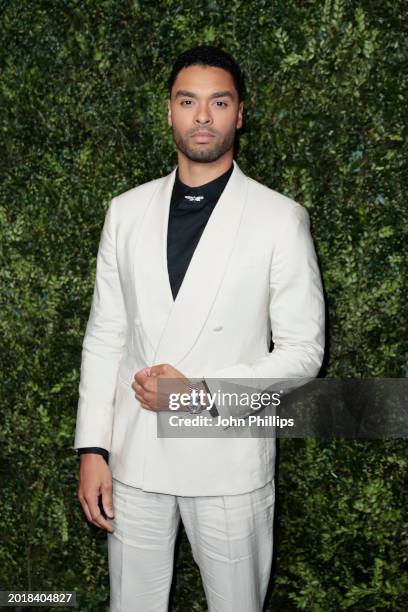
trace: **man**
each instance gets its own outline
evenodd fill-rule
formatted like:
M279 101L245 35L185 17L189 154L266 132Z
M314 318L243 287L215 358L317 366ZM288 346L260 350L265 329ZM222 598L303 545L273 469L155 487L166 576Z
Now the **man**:
M83 347L79 402L75 445L81 456L78 495L88 521L108 531L111 611L166 611L173 570L173 551L180 515L199 567L210 611L260 612L269 580L272 555L275 443L274 438L183 438L157 437L158 412L165 408L157 390L162 380L174 380L185 390L192 390L191 378L203 380L197 388L215 390L215 381L251 379L255 388L265 379L314 377L318 374L324 351L324 307L320 278L306 211L301 205L247 177L233 158L234 137L243 120L242 75L234 58L212 45L187 50L175 62L169 81L168 119L177 149L178 165L169 175L146 183L115 197L109 205L99 247L94 295ZM218 405L206 413L215 419L225 409ZM275 350L268 351L271 331Z

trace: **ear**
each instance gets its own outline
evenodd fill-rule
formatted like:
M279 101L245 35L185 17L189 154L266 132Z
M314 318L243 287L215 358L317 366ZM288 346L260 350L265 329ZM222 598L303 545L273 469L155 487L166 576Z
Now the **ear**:
M172 124L171 109L171 107L170 98L169 100L168 98L167 103L168 108L167 117L168 124L171 128Z
M239 104L238 111L238 115L237 120L236 129L240 129L242 127L243 123L243 114L244 104L242 100Z

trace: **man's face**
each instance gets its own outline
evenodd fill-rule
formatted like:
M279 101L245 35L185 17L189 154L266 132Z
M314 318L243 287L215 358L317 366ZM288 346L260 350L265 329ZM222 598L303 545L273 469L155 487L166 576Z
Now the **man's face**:
M236 132L242 125L243 102L239 103L238 94L235 88L233 78L229 72L221 68L209 66L194 65L182 69L178 74L174 83L168 105L168 123L172 128L174 141L179 151L192 161L205 163L214 161L218 159L233 147Z

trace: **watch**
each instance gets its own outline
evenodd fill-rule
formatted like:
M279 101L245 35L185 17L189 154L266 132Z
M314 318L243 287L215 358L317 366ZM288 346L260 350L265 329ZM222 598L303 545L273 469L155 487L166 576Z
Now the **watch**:
M193 414L199 414L207 408L200 403L193 403L190 399L190 403L187 406L188 411ZM200 387L201 386L203 381L199 381L198 383L192 383L188 381L187 385L189 389L190 393L195 390L198 392Z

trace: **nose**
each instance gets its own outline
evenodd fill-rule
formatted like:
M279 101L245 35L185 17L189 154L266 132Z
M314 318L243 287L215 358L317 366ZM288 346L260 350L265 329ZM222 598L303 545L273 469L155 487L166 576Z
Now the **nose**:
M198 126L203 126L208 125L212 123L212 118L208 108L206 104L204 103L197 106L197 112L195 118L195 124Z

